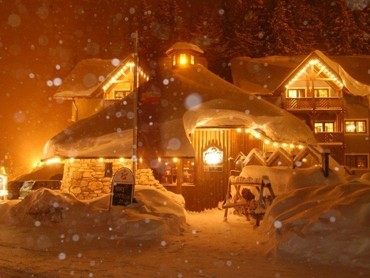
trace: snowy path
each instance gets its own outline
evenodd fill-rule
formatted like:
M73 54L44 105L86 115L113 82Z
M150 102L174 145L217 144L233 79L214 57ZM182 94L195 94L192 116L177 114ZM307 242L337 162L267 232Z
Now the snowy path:
M29 233L28 229L20 230L14 227L3 226L0 231L0 277L37 277L41 278L74 277L173 277L177 278L188 277L270 277L274 278L297 277L333 277L337 278L364 277L370 277L370 273L362 273L358 270L348 269L340 267L319 266L306 263L299 263L287 260L267 258L263 254L258 242L258 231L243 218L233 215L229 215L229 222L223 222L223 212L218 210L200 213L188 213L189 229L180 236L172 236L162 239L158 238L150 241L141 241L113 240L82 237L77 241L68 240L71 231L58 231L45 228L36 237L34 232Z

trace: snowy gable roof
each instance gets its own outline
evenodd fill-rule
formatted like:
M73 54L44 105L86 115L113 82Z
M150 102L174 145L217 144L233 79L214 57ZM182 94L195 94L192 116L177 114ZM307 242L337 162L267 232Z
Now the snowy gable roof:
M155 98L151 97L146 99L150 101L141 102L138 117L139 138L140 152L152 155L185 157L194 156L194 151L188 136L198 127L217 127L246 126L262 130L273 140L299 143L316 143L311 130L296 117L266 101L259 97L251 95L241 89L217 76L201 65L197 65L183 68L162 67L155 79L140 87L140 94L145 96L153 93L153 85L155 89ZM110 106L90 117L75 123L65 130L51 139L44 152L44 159L55 156L72 157L97 157L101 156L126 157L132 155L132 139L133 105L132 96L130 95L121 101Z
M272 94L282 86L300 70L310 60L314 58L319 59L329 70L335 74L348 90L352 94L362 96L370 96L370 84L369 71L370 55L352 56L335 56L329 57L320 51L316 50L306 56L274 56L259 58L241 57L235 58L231 61L232 73L234 84L248 91L258 94Z
M130 55L118 63L119 65L115 64L112 59L99 59L95 58L87 59L80 61L65 79L64 79L62 84L54 95L55 98L65 98L69 99L75 97L91 97L98 93L99 89L114 76L116 72L120 70L123 67L129 62L133 61L133 57Z
M186 42L177 42L171 46L166 52L167 55L171 55L174 51L193 51L200 54L203 54L204 52L201 48L194 44Z

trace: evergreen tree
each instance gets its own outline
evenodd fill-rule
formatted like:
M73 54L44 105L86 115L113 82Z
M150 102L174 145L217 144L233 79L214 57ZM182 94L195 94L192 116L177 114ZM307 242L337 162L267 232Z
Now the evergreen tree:
M268 22L268 7L264 0L256 0L248 2L239 0L235 5L234 14L233 18L235 19L233 23L234 27L235 53L238 55L254 57L264 56L264 48L269 37L270 30Z
M318 8L314 1L308 0L297 1L291 0L290 3L291 10L295 15L292 22L289 24L294 28L297 37L301 38L302 48L302 54L307 54L312 51L316 49L322 49L323 44L321 35L320 30L324 29L324 25L322 21L318 12Z
M297 35L295 30L291 24L294 20L294 12L291 5L289 4L287 0L278 0L275 8L274 8L270 22L271 28L271 38L267 45L267 55L295 55L300 54L304 51L303 44L304 46L303 38Z
M197 19L192 27L192 38L191 42L197 45L202 48L205 52L205 56L209 62L209 67L215 70L220 70L221 65L224 61L224 57L228 56L229 50L229 42L224 39L224 34L222 26L223 19L218 10L212 9L206 9Z
M344 0L338 0L336 1L324 2L322 7L324 23L326 27L325 38L325 45L329 54L336 55L362 53L367 48L366 41L363 35L359 30L355 22L352 14Z

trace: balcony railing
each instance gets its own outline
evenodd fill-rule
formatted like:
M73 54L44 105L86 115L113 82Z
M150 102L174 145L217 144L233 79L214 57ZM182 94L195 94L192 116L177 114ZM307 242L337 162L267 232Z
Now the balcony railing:
M344 133L342 132L321 132L319 133L315 133L315 137L319 144L320 143L343 143L344 141Z
M285 98L284 101L284 108L287 110L342 110L343 108L343 103L341 98Z

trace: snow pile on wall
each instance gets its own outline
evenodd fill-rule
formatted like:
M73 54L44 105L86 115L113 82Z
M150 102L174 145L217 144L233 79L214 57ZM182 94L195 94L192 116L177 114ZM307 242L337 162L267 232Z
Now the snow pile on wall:
M267 251L281 254L288 253L304 260L327 264L334 264L339 263L344 265L369 268L370 254L370 181L362 178L334 185L318 185L305 187L294 190L284 195L278 196L266 212L261 227L261 231ZM302 181L307 177L302 176Z
M82 201L78 200L70 194L57 191L53 191L45 188L34 191L21 201L11 201L0 204L0 223L5 224L28 226L28 227L51 228L58 230L66 230L71 231L82 236L88 234L93 237L100 237L110 239L130 238L135 239L147 240L160 237L169 234L179 234L186 228L186 220L184 206L184 200L181 195L175 194L164 189L157 189L152 186L143 186L137 185L135 188L135 198L137 202L126 207L120 206L114 206L109 209L110 199L110 195L106 195L102 197L89 201Z

